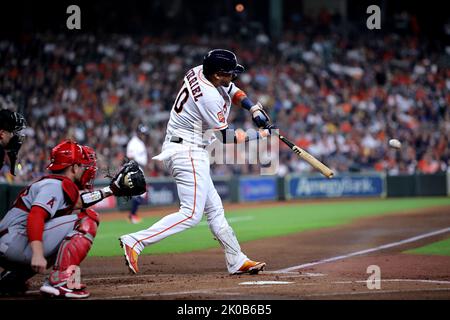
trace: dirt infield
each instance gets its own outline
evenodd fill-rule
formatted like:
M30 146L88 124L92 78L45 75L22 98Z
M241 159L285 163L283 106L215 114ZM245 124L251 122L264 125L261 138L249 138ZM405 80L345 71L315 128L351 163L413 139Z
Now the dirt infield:
M267 270L259 275L249 275L231 276L226 273L224 258L221 248L178 254L156 255L144 255L140 257L140 275L129 275L122 257L106 258L88 258L82 265L82 276L91 293L91 299L192 299L256 300L299 299L450 299L450 257L401 254L402 251L446 238L450 235L450 206L405 213L360 219L349 225L304 232L293 235L241 243L243 250L250 258L267 261ZM368 289L366 281L370 275L366 272L369 265L378 265L381 271L381 289ZM36 276L31 283L31 289L23 299L42 299L37 291L43 276ZM259 285L244 282L275 281L274 283ZM441 229L439 234L426 235L422 238L413 238ZM329 262L322 260L342 256ZM366 253L359 251L373 249ZM379 247L387 244L392 244L387 247ZM352 253L357 253L352 256L345 256Z

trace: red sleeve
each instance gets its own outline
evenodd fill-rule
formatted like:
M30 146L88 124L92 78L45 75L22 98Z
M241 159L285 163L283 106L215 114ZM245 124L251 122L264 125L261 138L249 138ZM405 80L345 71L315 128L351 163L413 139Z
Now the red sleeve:
M49 213L46 210L39 206L32 206L31 210L28 216L27 227L27 231L29 242L36 241L42 241L45 221L49 217Z

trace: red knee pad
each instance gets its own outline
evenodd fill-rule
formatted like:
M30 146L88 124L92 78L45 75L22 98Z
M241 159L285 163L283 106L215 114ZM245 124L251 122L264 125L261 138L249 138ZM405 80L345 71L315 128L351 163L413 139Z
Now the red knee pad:
M96 236L97 228L99 224L99 214L95 211L91 209L88 209L81 211L78 215L79 220L77 222L75 226L75 230L77 230L86 235L89 237L92 237L91 241L93 241L93 238Z
M97 224L97 226L100 222L100 218L99 215L95 210L91 209L88 208L81 211L80 212L79 216L82 215L86 215L96 222Z
M50 283L55 284L67 281L67 279L70 275L65 271L71 266L79 266L80 264L85 258L91 247L97 231L97 227L99 222L98 215L94 210L89 209L78 213L78 220L74 228L74 231L67 236L63 241L59 249L55 265L54 266L49 279Z

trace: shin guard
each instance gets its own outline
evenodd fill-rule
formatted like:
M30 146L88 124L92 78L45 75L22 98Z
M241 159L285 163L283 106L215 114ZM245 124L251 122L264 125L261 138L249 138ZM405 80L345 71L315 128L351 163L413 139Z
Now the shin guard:
M79 213L78 218L79 218L72 232L68 234L61 244L59 249L54 267L50 274L49 279L50 284L65 284L74 271L74 266L77 267L85 258L91 247L96 234L99 221L98 213L91 209L88 209Z

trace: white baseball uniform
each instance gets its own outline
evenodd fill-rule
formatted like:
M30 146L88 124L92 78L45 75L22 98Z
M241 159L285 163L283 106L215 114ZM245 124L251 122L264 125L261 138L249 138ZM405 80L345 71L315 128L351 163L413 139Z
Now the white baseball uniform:
M232 97L241 90L232 83L228 88L222 87L214 87L212 83L205 78L202 66L197 66L187 72L172 109L161 154L152 159L163 161L172 174L176 182L180 203L180 210L163 218L147 229L121 237L122 241L139 253L147 246L161 240L170 235L180 232L198 224L205 212L210 229L225 251L225 256L228 272L235 273L242 266L247 258L242 252L235 235L225 218L223 205L211 178L209 156L205 147L214 141L215 136L205 137L204 134L208 129L221 130L228 127L227 119L230 112ZM182 143L170 142L178 140L182 139Z
M140 166L144 168L147 164L147 151L144 142L135 135L130 139L130 140L127 145L126 152L126 156L130 159L134 159Z
M140 138L135 135L130 139L130 140L127 145L126 152L126 156L130 159L132 159L136 161L142 168L143 170L146 166L148 161L147 155L147 151L146 147L144 143ZM144 199L146 195L146 193L143 194L135 197Z

